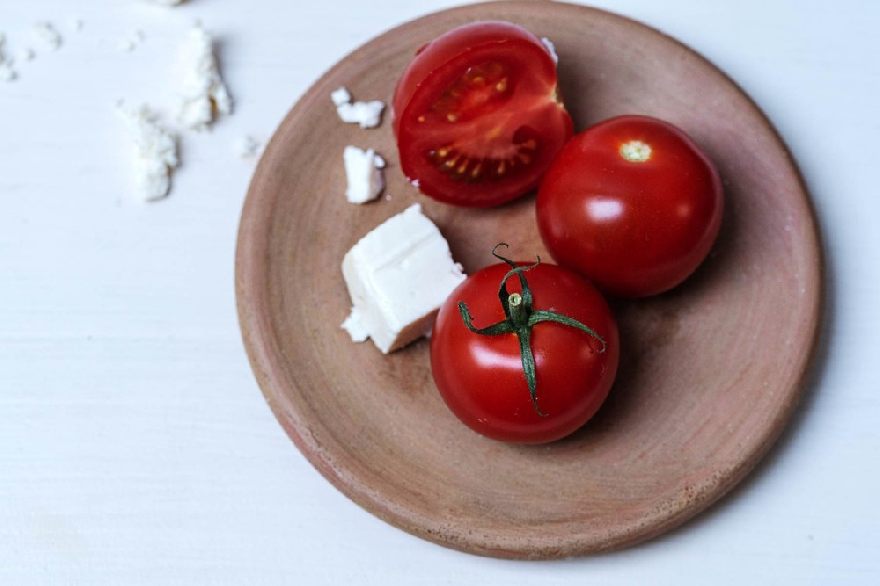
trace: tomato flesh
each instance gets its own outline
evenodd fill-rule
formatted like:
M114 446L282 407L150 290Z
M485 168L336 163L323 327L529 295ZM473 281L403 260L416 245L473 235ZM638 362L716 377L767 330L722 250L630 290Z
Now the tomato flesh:
M558 266L542 263L526 273L536 309L551 310L567 315L594 329L606 342L605 352L601 351L601 343L584 332L569 326L547 322L535 324L531 334L531 347L535 358L537 403L544 415L539 414L533 406L523 370L518 338L514 333L491 336L477 334L467 329L459 312L458 302L465 301L477 327L485 327L505 318L498 296L498 285L510 267L504 264L490 266L472 275L453 292L438 313L431 339L431 360L434 380L448 407L464 423L475 431L497 440L524 443L544 443L564 437L582 426L599 408L606 397L615 377L619 354L618 334L616 324L602 295L585 279ZM514 277L508 281L509 292L521 292L519 284Z
M482 207L500 204L520 196L535 188L552 160L572 133L571 119L557 98L557 81L555 63L539 40L521 27L504 22L477 22L454 29L424 47L409 66L398 84L393 101L393 124L403 172L423 193L444 202L467 206Z
M685 133L668 123L645 116L621 116L601 123L574 137L565 147L544 177L536 203L538 225L543 241L557 262L585 275L607 292L625 297L639 297L661 293L676 286L689 276L706 257L719 232L723 208L722 185L714 165Z

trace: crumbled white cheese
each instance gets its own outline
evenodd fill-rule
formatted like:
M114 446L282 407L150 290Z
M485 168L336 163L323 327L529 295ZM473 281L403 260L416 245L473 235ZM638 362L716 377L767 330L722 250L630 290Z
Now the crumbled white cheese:
M363 150L355 146L350 145L345 147L343 154L343 159L347 183L346 197L349 202L360 204L374 200L380 195L384 188L384 178L382 170L385 166L385 161L371 149Z
M360 343L365 341L369 338L369 333L364 325L359 312L353 308L348 317L344 320L341 326L350 336L352 341Z
M21 49L17 52L17 57L19 61L31 61L35 58L36 54L34 50L30 47L26 47Z
M362 128L374 128L380 125L381 119L381 115L384 109L384 103L380 101L373 101L365 102L357 101L359 102L348 103L338 106L337 113L342 121L348 123L357 123Z
M75 32L79 32L83 30L84 26L84 21L80 18L74 18L69 21L69 28Z
M179 165L176 137L160 125L155 114L150 111L148 107L130 108L119 102L116 109L126 123L135 148L134 169L139 198L145 201L155 201L166 197L170 191L172 170Z
M17 73L13 67L13 63L12 59L6 56L5 47L6 38L4 33L0 32L0 81L9 82L14 81L17 77Z
M349 91L344 87L340 87L331 93L331 99L335 106L339 107L344 104L351 102L352 97Z
M214 54L212 36L200 25L196 25L189 33L182 54L185 76L181 84L183 95L179 115L180 121L189 128L197 130L204 130L219 116L232 113L232 101L220 74Z
M49 22L42 22L35 24L32 30L33 36L44 46L54 51L59 49L63 42L63 38L57 29Z
M262 143L253 137L248 135L240 138L235 142L234 147L237 156L242 159L252 159L257 157L262 150Z
M367 234L348 251L343 260L342 267L343 276L352 300L352 312L342 325L357 342L370 337L381 352L387 354L431 332L436 313L449 294L466 278L459 265L453 261L448 245L438 229L422 212L419 204L414 204L403 212L389 219Z
M331 99L336 107L338 116L343 122L359 124L361 128L376 128L381 122L381 118L385 105L382 101L377 100L365 102L360 101L352 102L352 97L349 91L345 87L341 87L331 93Z
M150 2L166 6L176 6L182 4L184 0L149 0Z
M555 46L551 40L546 37L541 37L541 41L550 54L554 62L558 64L558 55Z

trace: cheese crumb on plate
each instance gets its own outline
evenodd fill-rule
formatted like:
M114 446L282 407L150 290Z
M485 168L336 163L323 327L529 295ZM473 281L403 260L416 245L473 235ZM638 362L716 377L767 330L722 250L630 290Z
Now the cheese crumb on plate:
M551 40L546 37L541 37L541 41L550 54L554 62L558 64L558 55L554 44Z
M390 218L367 234L346 253L342 265L343 276L352 300L352 311L342 325L355 341L362 341L369 337L382 353L386 354L403 347L431 331L437 311L452 291L466 278L460 265L454 262L448 244L432 221L423 214L419 204L414 204L401 213Z
M376 199L384 189L385 184L382 170L387 163L372 149L363 150L355 146L350 145L345 147L343 154L343 159L347 183L346 196L347 200L352 203L362 204Z
M331 93L331 99L337 109L337 114L342 121L348 123L357 123L362 128L374 128L380 125L382 113L386 105L381 101L376 100L367 102L359 101L352 102L352 97L349 91L345 87L341 87Z

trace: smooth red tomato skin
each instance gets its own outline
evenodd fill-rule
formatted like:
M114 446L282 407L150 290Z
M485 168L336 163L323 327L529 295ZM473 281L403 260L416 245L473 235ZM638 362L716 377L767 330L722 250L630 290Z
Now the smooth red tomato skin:
M518 25L499 21L478 21L449 31L421 48L398 82L392 103L392 124L397 142L402 172L426 195L443 202L470 207L490 207L515 199L537 188L543 174L563 145L573 134L572 120L558 99L556 66L548 51L537 37ZM487 63L500 64L506 70L503 75L508 97L495 105L484 105L476 119L447 120L446 113L458 115L454 107L438 116L436 107L453 85L470 71ZM454 157L440 161L427 155L452 145L457 157L454 170L466 160L473 161L458 175L441 165ZM510 144L524 145L533 141L537 149L521 152L507 148ZM501 159L507 160L504 172L498 173Z
M598 124L575 136L563 149L543 179L536 203L538 227L544 243L558 263L584 274L606 292L625 297L638 297L663 293L684 281L706 257L718 234L723 212L722 185L714 165L685 133L669 123L645 116L620 116ZM621 145L637 140L651 147L650 159L642 162L627 161L620 153Z
M526 273L534 299L534 309L554 310L574 318L592 328L607 341L606 352L600 352L601 344L589 335L572 327L546 322L535 325L532 331L531 347L535 356L538 404L546 416L542 417L533 408L522 367L518 339L514 334L483 336L469 331L464 325L457 306L459 301L466 302L477 328L490 325L504 318L497 292L499 284L509 267L501 263L483 269L471 276L452 293L438 314L431 340L432 371L436 385L450 410L472 430L497 440L521 443L542 443L557 440L575 431L593 416L607 396L615 377L619 356L618 328L603 297L590 283L578 275L554 265L542 264ZM514 277L508 281L509 292L521 291Z

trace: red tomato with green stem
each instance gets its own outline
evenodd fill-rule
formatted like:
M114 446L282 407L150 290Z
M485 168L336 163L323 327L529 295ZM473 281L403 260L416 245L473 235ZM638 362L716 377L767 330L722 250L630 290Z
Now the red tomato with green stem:
M607 396L616 374L619 356L618 330L608 306L599 292L585 278L557 266L539 262L532 265L511 262L496 254L503 262L483 269L471 276L452 293L439 311L431 339L431 361L434 380L449 409L470 428L493 439L524 443L542 443L562 438L579 428L595 414Z
M497 205L521 196L537 187L541 177L572 132L572 121L558 97L556 65L548 50L539 39L522 27L506 22L487 21L467 24L447 32L421 48L398 82L392 104L393 126L403 172L423 193L440 201L464 206L483 207Z
M637 297L657 294L673 288L689 276L706 257L719 232L723 208L722 185L714 165L685 133L669 123L645 116L620 116L600 123L575 136L563 149L543 179L536 202L537 221L543 241L557 262L586 276L607 292L620 296Z

